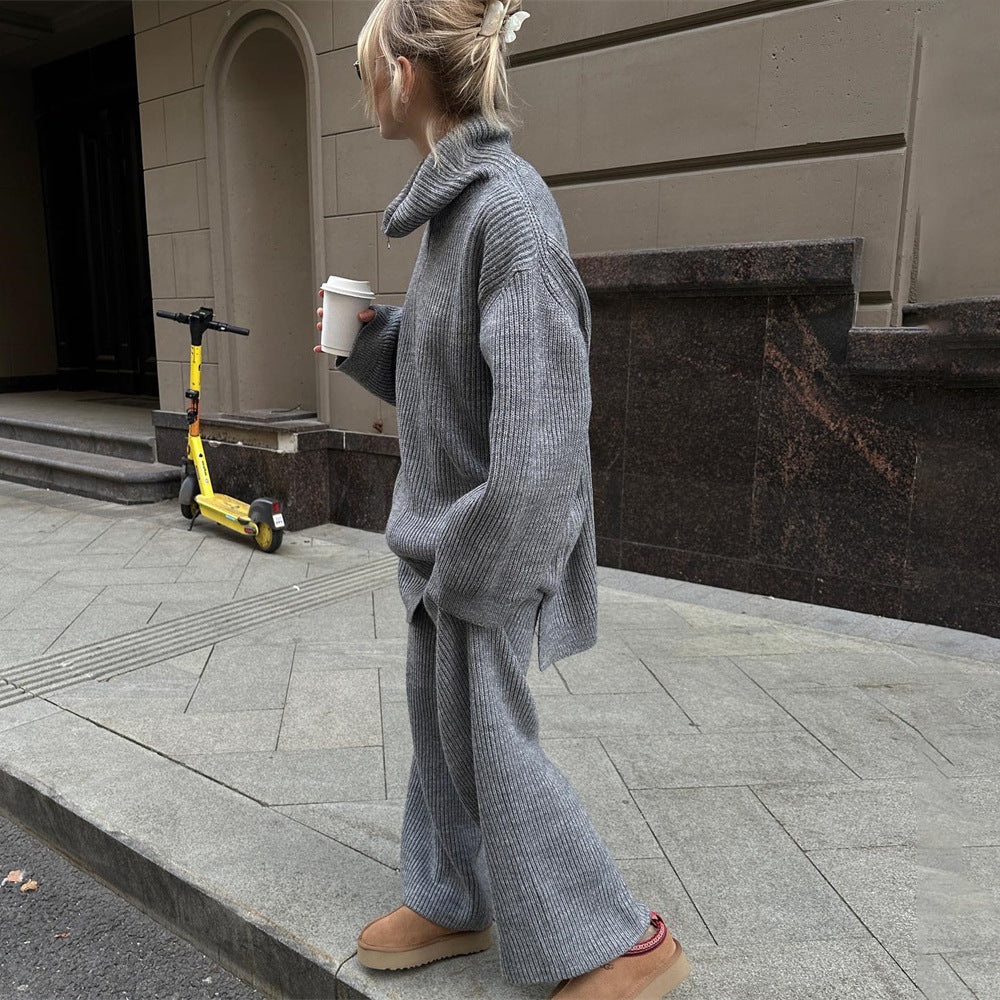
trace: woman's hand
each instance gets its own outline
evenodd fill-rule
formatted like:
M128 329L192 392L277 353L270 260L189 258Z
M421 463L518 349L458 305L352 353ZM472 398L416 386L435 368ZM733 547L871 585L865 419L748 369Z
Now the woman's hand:
M358 313L358 318L363 323L369 322L375 318L376 313L373 308L369 307ZM317 315L319 320L316 325L316 330L321 331L322 327L322 322L323 310L320 306L317 310ZM314 347L314 353L318 353L323 350L319 344ZM319 295L322 299L323 293L323 289L319 289Z

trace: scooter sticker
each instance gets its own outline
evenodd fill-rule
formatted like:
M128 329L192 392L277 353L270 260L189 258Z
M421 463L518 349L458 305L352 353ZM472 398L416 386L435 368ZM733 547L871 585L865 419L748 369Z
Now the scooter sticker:
M285 525L283 514L279 513L274 513L273 518L274 528L279 529L283 529Z

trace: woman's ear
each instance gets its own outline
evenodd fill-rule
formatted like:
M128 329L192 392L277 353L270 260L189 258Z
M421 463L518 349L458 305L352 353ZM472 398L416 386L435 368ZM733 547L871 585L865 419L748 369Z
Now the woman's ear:
M397 60L399 68L400 78L400 87L401 99L408 99L411 93L413 84L414 72L412 64L406 56L398 56Z

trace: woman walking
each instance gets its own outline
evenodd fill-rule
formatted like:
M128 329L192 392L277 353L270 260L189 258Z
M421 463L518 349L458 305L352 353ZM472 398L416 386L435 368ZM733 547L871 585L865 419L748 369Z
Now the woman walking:
M386 530L386 543L400 558L399 584L409 623L405 683L414 751L405 804L401 843L402 906L366 925L358 938L358 960L373 969L401 969L489 948L495 923L502 975L514 984L561 980L551 996L564 1000L659 1000L690 972L686 956L657 913L634 898L571 787L539 746L537 715L526 677L537 628L540 669L596 643L596 560L588 428L591 405L589 374L590 309L587 294L570 256L559 208L539 173L512 150L505 52L528 13L514 0L379 0L358 37L358 66L368 117L386 139L411 139L424 158L383 214L382 232L391 240L427 223L403 307L378 304L358 314L364 324L341 370L397 409L401 459Z

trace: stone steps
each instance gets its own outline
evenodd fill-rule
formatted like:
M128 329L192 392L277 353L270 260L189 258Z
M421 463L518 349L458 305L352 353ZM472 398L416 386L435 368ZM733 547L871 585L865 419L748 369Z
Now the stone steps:
M94 428L80 428L54 422L44 422L34 419L4 415L0 412L0 439L8 439L147 463L156 462L155 433L151 425L149 433L139 433L122 429L110 430Z
M0 478L83 496L126 504L154 502L176 496L182 475L182 467L156 463L151 456L142 460L75 448L88 437L91 445L128 450L130 435L111 435L100 432L80 431L66 441L67 447L2 436L12 423L7 417L0 426ZM111 439L118 438L117 445Z

